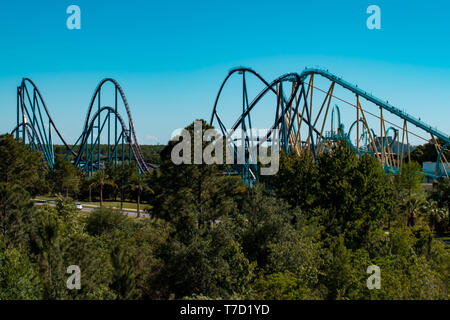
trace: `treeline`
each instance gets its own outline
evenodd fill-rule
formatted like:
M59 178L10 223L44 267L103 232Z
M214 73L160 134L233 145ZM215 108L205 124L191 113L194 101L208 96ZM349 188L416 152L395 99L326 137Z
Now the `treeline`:
M160 159L159 155L161 151L164 147L164 145L140 145L140 147L144 157L144 160L148 163L157 165L160 163ZM65 159L68 151L64 145L54 145L55 159ZM100 152L102 155L102 157L106 157L108 154L108 145L104 144L100 144ZM119 161L121 160L122 152L122 145L117 145L117 156ZM125 159L128 159L129 152L129 148L126 144L124 147ZM110 146L110 154L112 155L113 149L114 151L114 146ZM73 155L69 155L68 159L69 161L73 160ZM71 145L68 147L72 147Z
M422 166L423 162L436 162L438 157L438 152L435 143L431 140L424 144L416 146L411 153L411 160L417 162ZM443 152L444 159L450 159L450 150L448 149ZM436 139L436 142L441 146L445 146L446 142L440 139Z
M141 212L140 207L141 203L149 204L154 191L149 186L150 175L147 173L141 174L135 164L127 162L121 163L116 166L112 163L108 163L105 169L96 171L91 177L85 172L75 167L70 162L60 159L56 159L53 170L48 170L42 175L42 179L34 185L39 187L33 189L35 194L46 195L57 195L59 194L79 200L92 202L97 201L102 205L104 200L137 202L137 213L139 218Z
M135 219L106 208L88 214L76 211L68 196L81 195L80 190L62 190L56 207L32 205L30 198L42 181L56 189L58 178L44 170L38 154L32 153L10 136L0 137L0 299L179 299L187 297L199 299L449 299L450 254L443 243L434 237L434 233L447 233L449 229L450 181L442 179L434 191L428 193L421 188L420 166L414 163L405 164L398 176L387 175L373 158L366 156L360 158L344 143L319 156L316 163L309 154L281 156L279 173L266 182L247 187L239 177L224 175L222 169L214 165L174 165L170 158L173 141L161 151L159 169L141 178L148 189L146 197L150 219ZM77 264L81 270L81 290L68 290L66 268ZM378 265L381 271L381 289L367 289L367 267ZM103 170L105 180L114 181L113 174ZM204 123L203 130L210 128Z

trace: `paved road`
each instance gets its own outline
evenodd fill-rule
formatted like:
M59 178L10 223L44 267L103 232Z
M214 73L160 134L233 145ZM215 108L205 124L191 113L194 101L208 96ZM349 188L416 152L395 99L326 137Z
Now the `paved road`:
M53 207L57 206L56 205L53 201L45 201L34 199L33 200L35 203L35 205L39 206L47 204ZM137 215L137 211L133 209L123 209L122 212L125 215L132 217L136 217ZM87 205L83 205L82 209L79 211L86 212L92 212L97 208L100 206ZM141 217L149 217L148 213L141 212ZM121 209L115 208L116 209L120 210Z

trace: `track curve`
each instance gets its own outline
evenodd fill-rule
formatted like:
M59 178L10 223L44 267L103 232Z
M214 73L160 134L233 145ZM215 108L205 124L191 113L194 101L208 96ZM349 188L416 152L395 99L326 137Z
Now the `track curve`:
M13 132L18 139L20 135L25 142L27 137L31 147L37 149L43 153L43 158L48 164L51 169L54 165L53 144L52 131L56 132L58 137L67 149L66 160L72 155L75 159L74 164L78 166L82 161L83 151L89 143L89 137L93 135L94 121L97 120L100 122L100 116L104 110L108 112L108 122L112 115L120 124L121 131L120 136L124 136L136 163L141 172L146 172L150 170L149 166L145 161L142 151L138 142L129 105L124 92L122 88L117 81L111 78L106 78L99 82L91 98L84 123L82 133L76 141L73 146L69 145L60 132L51 116L46 104L41 93L33 81L28 78L24 78L17 90L17 124ZM100 96L102 91L103 86L108 83L112 83L115 91L115 108L109 107L101 106ZM118 111L119 100L121 101L125 109L128 120L128 127ZM91 117L95 102L99 103L99 110ZM108 150L110 136L108 132ZM98 154L98 161L100 161L100 154ZM100 136L96 140L100 141ZM113 142L117 145L117 140ZM97 131L100 134L101 130Z
M282 136L280 145L288 152L294 150L298 153L305 151L312 152L316 158L315 146L319 145L324 146L323 140L333 141L346 140L358 154L369 153L378 159L387 171L396 172L400 169L406 156L410 159L412 147L409 140L409 135L434 143L439 155L436 165L436 177L438 176L440 161L448 164L443 152L450 146L450 135L439 130L365 91L326 70L314 68L306 68L300 73L290 73L282 76L269 83L262 76L252 69L243 67L239 67L231 70L222 82L214 103L210 122L212 126L216 121L225 136L228 130L235 130L246 121L251 124L251 116L252 112L262 97L270 91L281 96L282 101L287 105L280 114L278 104L272 107L276 112L275 121L272 127L281 129ZM224 87L234 73L250 73L258 78L265 87L255 97L251 103L243 103L242 112L233 125L227 128L222 121L218 111L218 105ZM344 125L335 125L333 120L336 107L339 114L338 123L342 122L338 105L331 110L331 124L328 115L332 100L346 103L356 109L356 119L351 119L348 133L343 131ZM283 92L278 93L274 85L281 79L288 79L293 83L293 97L286 99ZM338 89L356 96L356 103L351 103L336 96L334 91ZM324 79L330 83L329 91L321 89L314 84L315 77ZM318 96L318 92L325 96L320 106L313 108L313 94ZM376 118L380 125L377 132L369 125L368 116ZM364 99L369 105L377 109L378 115L363 108L360 99ZM421 134L430 135L431 140L409 130L408 123L419 129ZM402 126L394 123L383 114L383 110L387 111L395 120L402 120ZM244 80L242 92L248 93ZM302 112L298 109L300 101L303 105ZM302 124L306 124L307 130L302 130ZM356 138L352 142L352 136L356 134ZM229 110L231 106L226 106L225 111ZM240 172L244 177L249 174ZM291 103L294 96L296 103ZM330 126L329 132L324 130ZM347 116L347 120L353 116ZM248 167L240 170L248 170Z

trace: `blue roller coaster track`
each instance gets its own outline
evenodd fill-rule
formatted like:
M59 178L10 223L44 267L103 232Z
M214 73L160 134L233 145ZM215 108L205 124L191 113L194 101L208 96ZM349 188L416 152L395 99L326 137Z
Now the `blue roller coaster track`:
M92 175L94 171L104 167L106 162L122 163L126 161L135 163L141 172L146 172L155 167L145 162L142 152L137 140L129 106L123 90L114 79L108 78L101 81L95 90L90 102L81 134L73 145L69 145L63 137L54 122L40 92L31 79L24 78L17 90L17 125L11 132L16 138L20 138L34 150L40 151L49 168L53 168L55 163L53 140L53 130L57 135L67 150L65 159L72 161L75 166L79 167L89 175ZM101 99L108 95L114 102L114 106L104 106ZM102 138L107 148L106 154L102 154L101 149ZM123 108L126 112L126 118L122 117L119 112Z
M398 172L407 156L410 160L410 153L413 148L410 142L409 136L417 137L427 142L431 141L435 145L438 155L434 175L428 175L434 178L448 175L448 163L445 153L450 144L450 136L367 92L331 73L326 70L314 68L307 68L300 73L289 73L269 82L251 68L239 67L230 70L221 85L214 104L210 124L218 127L225 137L239 129L250 132L255 121L253 114L265 96L274 96L276 100L272 99L275 121L267 127L278 130L279 136L275 137L280 143L280 148L286 152L311 152L316 157L339 140L346 140L359 155L367 153L377 158L387 172ZM224 88L233 77L241 77L242 103L230 105L223 96ZM234 173L240 174L245 181L259 180L258 165L250 161L250 156L246 156L246 164L233 166ZM357 117L348 126L349 130L345 133L345 126L342 122L341 110L337 103L351 105L357 112L348 118ZM226 125L224 119L232 108L243 110L237 120L230 125ZM250 101L248 85L250 77L254 78L253 82L259 83L262 88ZM248 155L261 143L247 138L243 142ZM352 94L357 99L354 104L334 94L338 87L345 95ZM323 90L314 83L316 77L329 84L329 90ZM408 124L420 129L420 133L430 135L428 139L410 130ZM375 131L367 117L376 118L379 126ZM382 111L387 111L396 120L387 120ZM313 107L313 101L321 101L320 107ZM230 152L239 148L233 141ZM369 107L376 108L379 115L367 109ZM368 107L364 109L361 104L363 98ZM319 92L325 98L312 97ZM261 140L270 139L270 133ZM393 123L400 121L400 124Z
M412 147L409 137L413 136L434 144L438 155L433 178L449 175L446 151L450 145L450 136L369 93L324 69L307 68L300 73L291 73L285 74L269 82L252 69L243 67L231 69L222 83L216 97L210 122L226 135L239 129L250 131L254 128L256 111L259 105L270 97L275 97L271 101L275 113L274 122L265 128L278 131L268 131L264 139L257 140L246 138L240 142L245 145L246 155L245 164L233 166L232 171L241 175L245 181L259 180L259 165L249 160L255 158L254 149L264 141L279 141L279 148L286 152L311 152L315 158L333 146L336 141L346 140L359 156L366 153L378 159L385 170L394 173L400 169L407 156L410 160ZM17 123L12 133L26 143L34 150L40 151L49 168L53 168L55 161L53 141L55 133L66 148L66 159L90 175L95 171L104 167L107 162L122 163L126 161L134 162L141 172L146 172L156 166L146 163L137 140L129 106L123 90L114 79L106 78L98 84L90 101L81 134L72 146L67 143L56 126L40 92L31 79L24 78L17 90ZM242 90L238 108L240 115L231 125L225 123L225 119L234 106L224 103L223 91L230 80L236 77L241 77L240 83ZM252 99L248 85L251 77L261 88ZM350 93L357 101L352 103L335 93L340 89L347 97ZM355 112L350 115L341 108L342 104L349 105ZM316 78L325 83L329 90L321 89L315 82ZM103 104L105 96L115 103L109 106ZM408 125L420 130L420 134L411 131ZM390 114L394 119L387 119L383 111ZM106 152L102 153L101 142L106 146ZM377 120L377 126L373 125L373 119ZM277 132L277 136L271 136L272 132ZM423 138L424 132L430 138ZM225 106L224 113L219 112ZM363 109L362 99L366 105Z

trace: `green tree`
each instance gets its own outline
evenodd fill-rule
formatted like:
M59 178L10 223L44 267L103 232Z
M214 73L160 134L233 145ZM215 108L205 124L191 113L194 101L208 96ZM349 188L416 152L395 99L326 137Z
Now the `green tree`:
M65 285L66 267L64 261L64 240L63 236L65 227L55 208L45 206L37 209L34 213L30 222L29 228L30 240L29 247L30 253L33 257L39 269L40 281L43 288L43 299L66 299L68 293Z
M117 295L117 299L134 299L138 294L136 287L136 277L131 260L130 256L128 252L123 245L117 244L111 249L111 263L113 268L112 279L110 287Z
M292 206L297 206L304 210L308 210L314 208L318 200L318 196L320 191L320 187L318 179L318 168L311 153L304 152L299 156L294 152L289 154L281 153L279 173L271 178L269 183L274 188L276 195L287 201Z
M316 206L324 209L324 215L319 219L324 228L325 237L331 236L332 239L344 233L346 245L350 248L358 248L366 241L370 230L376 229L383 225L385 219L391 212L393 207L392 186L388 177L381 168L379 162L367 155L359 159L351 148L343 141L328 152L321 155L318 160L320 192L321 197Z
M266 275L261 275L252 286L252 291L254 292L251 297L252 299L265 300L297 300L312 299L310 290L303 281L288 271Z
M36 152L32 152L24 145L14 139L12 135L7 134L0 136L0 159L3 159L0 163L0 182L8 183L11 185L16 184L30 191L34 189L34 185L39 182L38 172L42 165L40 159L40 153Z
M213 229L198 230L199 233L191 238L189 243L184 243L172 238L161 250L167 252L163 255L164 265L158 278L158 286L163 289L166 299L171 292L177 297L190 296L194 294L201 294L216 298L228 298L235 293L243 293L253 274L254 265L250 263L243 253L239 243L230 237L228 231L220 226Z
M447 211L440 214L448 216L445 222L445 218L442 219L440 218L436 219L440 222L439 225L440 232L448 232L450 229L450 178L441 178L438 182L437 186L434 189L431 195L431 199L435 200L440 208L445 208L443 209Z
M69 192L73 193L77 193L79 190L80 181L80 177L77 168L73 166L70 162L60 159L56 159L54 167L54 171L52 172L52 176L54 184L54 190L64 193L66 198L68 198Z
M142 174L141 174L135 170L135 172L131 178L128 187L131 191L133 193L136 195L137 205L137 216L139 219L140 215L140 211L141 197L144 192L153 193L155 192L149 187L147 182L148 180L148 173Z
M151 217L151 218L137 221L138 227L129 242L130 254L130 260L136 276L135 279L136 290L140 293L139 299L162 299L161 290L157 283L160 283L159 278L160 273L164 266L164 262L158 254L168 243L169 235L173 230L171 225L163 220Z
M179 239L184 237L191 238L193 233L204 226L208 226L220 217L232 214L236 209L236 202L241 202L247 189L239 177L226 177L217 165L197 164L183 164L177 165L172 162L171 155L172 150L176 143L172 140L161 154L161 165L158 171L154 172L149 180L155 193L151 203L153 207L151 213L174 224ZM194 123L185 128L194 137ZM203 121L202 131L213 128ZM192 149L191 155L193 159L194 153ZM205 141L203 147L207 146Z
M100 206L104 205L103 204L103 190L106 185L110 185L115 186L115 184L113 180L108 176L104 170L99 170L94 173L93 178L93 182L94 186L98 187L100 192Z
M97 208L87 217L86 224L86 230L91 236L108 234L114 231L120 231L126 233L132 232L134 229L132 219L124 215L119 211L114 210L109 208Z
M120 194L122 201L127 197L125 193L128 186L130 185L131 181L135 174L136 169L136 165L127 161L123 163L115 165L113 162L109 162L106 166L105 171L107 175L115 184L110 185L108 189L112 190L114 200L116 200L120 191Z
M324 283L326 284L328 291L327 299L362 299L368 291L366 284L367 275L366 270L368 266L372 265L368 252L363 249L358 249L354 251L345 247L344 238L340 235L330 249L327 261L328 261L325 271Z
M368 155L359 158L345 142L341 142L327 152L322 154L317 158L317 166L310 155L303 155L299 158L295 153L288 156L282 156L278 176L273 179L275 193L292 205L301 208L307 218L318 223L322 226L323 239L330 237L330 241L341 234L345 234L345 240L348 245L355 248L360 246L362 242L366 241L370 230L376 229L382 225L393 210L393 188L388 176L384 172L377 161Z
M35 265L32 264L26 253L15 248L6 248L6 245L0 236L0 300L27 300L42 299L42 288L39 279L38 272Z
M396 175L394 180L396 187L400 192L405 193L409 196L415 195L419 195L423 194L423 190L421 186L423 182L424 174L420 165L416 162L409 162L404 164L398 174Z
M15 244L24 244L27 240L29 235L27 228L28 222L35 211L28 192L19 185L13 185L4 182L0 182L0 234L8 244L14 243Z
M417 213L425 202L426 194L422 186L424 175L420 166L417 162L412 161L404 164L398 174L394 176L395 195L397 207L397 211L400 212L399 221L406 221L406 225L415 226L417 219Z
M432 139L428 141L428 142L422 145L416 146L411 153L411 160L418 163L421 167L424 162L436 162L437 160L438 153L436 149L436 146ZM450 157L450 150L447 149L444 153L444 155L448 160ZM445 145L445 141L441 140L442 139L437 139L437 143L441 146Z

